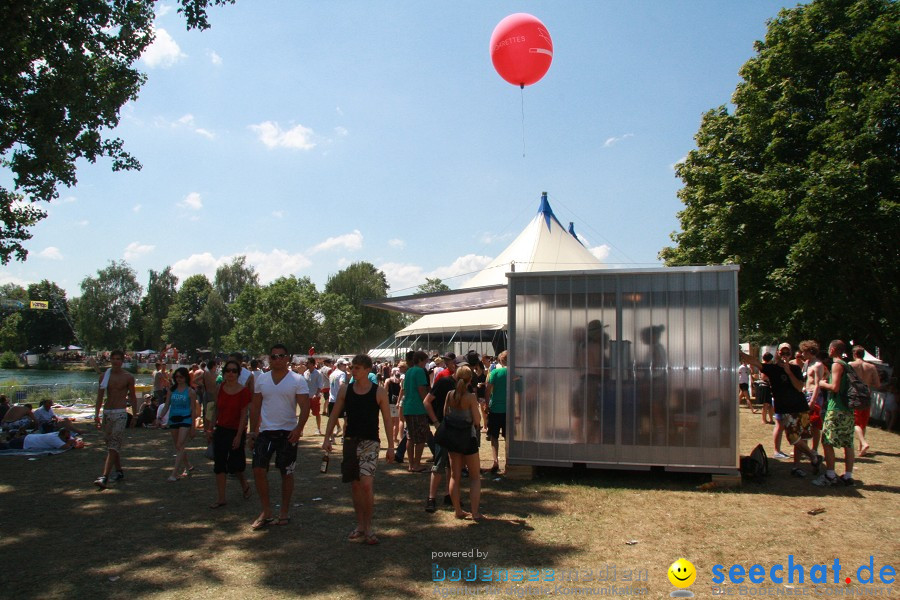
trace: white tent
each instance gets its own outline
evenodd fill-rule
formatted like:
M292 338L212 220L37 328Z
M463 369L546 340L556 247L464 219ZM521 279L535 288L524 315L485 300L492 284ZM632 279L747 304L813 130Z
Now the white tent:
M506 273L511 271L522 272L602 269L603 264L578 241L575 236L567 231L555 216L544 192L537 214L513 242L494 259L488 266L461 285L461 290L501 285L505 287L507 283ZM395 334L396 338L444 333L506 330L507 326L507 306L425 315Z

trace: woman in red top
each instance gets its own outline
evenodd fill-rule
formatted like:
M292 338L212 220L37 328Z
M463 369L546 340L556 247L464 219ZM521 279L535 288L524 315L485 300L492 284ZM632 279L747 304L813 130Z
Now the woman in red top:
M216 420L214 431L207 430L207 439L213 443L214 455L214 472L216 476L217 500L209 508L219 508L226 504L225 493L226 473L235 474L240 482L245 500L250 497L250 486L244 475L246 466L245 449L245 438L248 413L248 407L251 401L251 392L237 381L242 367L237 361L229 359L223 367L223 384L218 388Z

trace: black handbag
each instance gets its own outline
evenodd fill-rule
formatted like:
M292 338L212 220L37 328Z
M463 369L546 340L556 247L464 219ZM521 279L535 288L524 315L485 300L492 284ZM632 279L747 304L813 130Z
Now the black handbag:
M434 436L435 442L451 452L466 453L470 450L472 439L472 423L460 417L452 415L446 415L441 422Z

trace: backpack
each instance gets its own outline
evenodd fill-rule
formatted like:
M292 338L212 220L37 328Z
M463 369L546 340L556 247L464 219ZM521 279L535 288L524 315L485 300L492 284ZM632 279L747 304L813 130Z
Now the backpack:
M740 459L740 469L742 477L748 480L760 482L768 475L768 462L767 455L762 444L758 444L754 449L749 456L742 456Z
M849 382L849 386L847 392L847 405L852 410L856 410L869 409L871 402L871 398L869 388L860 378L853 367L845 363L845 368Z

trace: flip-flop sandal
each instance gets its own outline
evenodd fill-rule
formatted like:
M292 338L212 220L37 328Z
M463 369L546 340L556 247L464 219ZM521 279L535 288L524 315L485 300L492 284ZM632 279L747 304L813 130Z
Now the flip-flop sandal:
M277 520L274 525L280 526L284 526L289 525L291 521L291 517L282 517L277 519Z
M243 498L245 499L249 499L251 495L251 488L249 484L247 484L247 486L243 488Z
M370 534L365 536L365 541L366 545L376 545L380 543L378 538L373 534Z
M348 536L348 541L362 541L365 537L365 533L355 528Z
M255 531L263 529L270 526L275 522L275 518L265 518L263 519L258 519L251 525L251 529Z
M226 506L227 502L215 502L208 507L211 509L217 509Z

